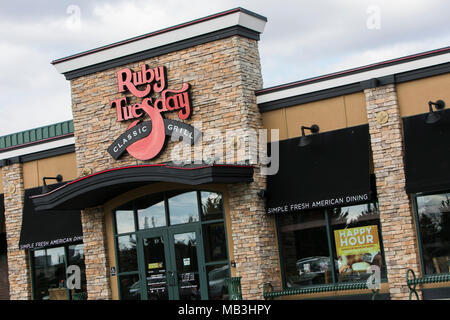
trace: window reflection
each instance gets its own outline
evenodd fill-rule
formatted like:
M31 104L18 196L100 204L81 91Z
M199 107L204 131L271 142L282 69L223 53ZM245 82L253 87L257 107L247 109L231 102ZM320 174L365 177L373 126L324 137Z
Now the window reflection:
M38 250L34 252L34 264L35 286L35 295L36 299L50 300L55 300L64 296L67 298L68 291L64 289L66 276L65 274L64 247L57 248ZM56 289L63 289L61 290L54 290Z
M202 272L207 271L210 277L209 290L210 298L219 299L228 297L228 292L224 286L225 281L229 276L229 265L224 262L228 260L226 245L223 198L220 193L204 191L172 191L145 196L127 203L117 208L115 212L116 230L115 236L118 265L118 277L121 299L140 299L141 285L139 274L143 269L147 270L147 287L148 299L159 298L168 298L168 289L163 296L156 297L155 292L159 289L161 280L166 278L166 272L172 272L169 280L176 283L180 299L201 299L198 258L206 261L209 265L202 268ZM161 260L161 252L154 252L155 247L150 248L147 241L151 240L151 228L159 228L188 223L200 222L200 215L201 219L202 236L204 251L204 256L197 257L198 235L194 232L175 234L173 240L169 240L175 250L169 253L171 259L167 261L173 270L166 270L165 264L158 270ZM144 258L138 263L137 252L137 235L147 235L148 229L150 238L143 237Z
M33 266L32 270L32 274L34 278L34 289L33 293L34 299L41 300L68 300L72 295L72 299L85 299L86 295L86 282L84 256L84 244L77 244L66 247L60 247L36 250L32 251ZM75 265L80 267L80 288L74 288L69 292L66 281L67 277L72 274L67 274L66 266ZM67 248L67 257L66 255Z
M372 273L367 269L376 264L380 269L382 278L386 278L386 270L380 233L380 225L378 207L377 203L368 203L359 205L344 207L337 207L328 209L307 211L277 216L280 239L280 248L286 284L287 287L303 286L341 282L349 282L366 280Z
M134 212L133 211L123 210L117 210L115 214L116 218L116 223L117 233L119 234L123 233L134 232L135 230Z
M205 261L208 262L226 260L227 257L225 232L224 223L220 222L221 223L203 224L203 235L205 255Z
M81 286L78 290L78 288L73 289L73 295L78 294L85 293L87 292L86 283L85 265L84 258L84 244L78 244L76 245L72 245L68 247L68 265L75 265L79 267L80 267L81 285Z
M140 300L141 298L141 291L140 284L139 275L135 274L133 275L127 275L119 276L119 282L121 295L121 299L124 300Z
M195 222L199 221L198 205L197 196L197 192L188 192L176 195L169 198L168 203L169 205L170 223L172 225Z
M223 217L223 202L222 195L214 192L201 192L201 197L202 219L203 221L207 220L222 219Z
M281 245L283 260L285 278L288 287L332 283L330 262L325 220L323 211L318 210L289 215L281 216L279 218Z
M120 272L137 271L138 268L137 265L136 238L135 233L130 235L120 236L117 238L118 246L118 256L119 268Z
M228 300L229 296L228 295L228 290L227 279L230 277L229 272L229 264L223 265L207 266L208 285L209 289L209 299L216 300Z
M417 197L417 204L419 220L419 226L422 245L422 253L425 271L426 274L441 273L450 273L450 193L439 194Z
M200 278L198 270L197 249L197 241L195 232L187 232L189 233L175 234L174 237L176 268L179 290L179 299L184 300L200 300L201 296L200 287Z
M334 248L337 259L337 264L338 274L337 281L342 282L357 281L366 280L372 273L369 268L376 265L380 269L383 279L386 275L386 268L384 262L379 234L380 225L379 220L379 213L377 203L367 203L353 206L334 208L331 213L331 222L334 241Z
M166 225L166 219L164 198L163 194L152 196L147 196L137 200L136 205L138 216L139 229L141 230L164 226Z

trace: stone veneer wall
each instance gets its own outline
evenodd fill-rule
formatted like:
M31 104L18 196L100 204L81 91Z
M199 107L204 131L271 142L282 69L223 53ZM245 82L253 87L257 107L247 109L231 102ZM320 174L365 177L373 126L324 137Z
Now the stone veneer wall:
M408 299L409 293L406 283L406 272L410 267L418 275L420 275L419 256L414 222L413 209L409 198L405 191L405 177L403 157L403 143L401 119L395 85L389 85L365 90L366 104L373 157L374 169L380 212L380 218L383 240L383 244L387 267L391 299ZM385 124L379 124L376 118L377 114L382 111L386 112L390 116Z
M23 250L19 250L19 244L22 221L24 194L23 171L22 164L13 164L2 168L2 176L4 183L5 224L7 237L8 250L7 255L9 284L10 288L9 293L11 300L26 300L31 298L31 283L27 251ZM9 186L13 186L12 190Z
M150 67L167 66L168 89L179 89L184 81L190 83L193 111L191 119L185 122L195 125L198 120L202 122L201 130L214 129L221 130L225 136L225 129L256 129L262 127L262 119L257 107L254 90L262 88L262 82L257 41L238 36L215 41L93 74L80 77L71 81L72 99L78 174L82 174L84 168L88 168L95 172L116 167L146 163L162 163L171 161L171 152L177 144L169 141L160 155L150 161L139 161L126 154L117 162L107 153L107 147L121 134L125 131L130 122L117 123L115 109L110 108L110 101L123 97L117 90L116 71L125 67L138 71L143 62ZM232 229L227 232L232 234L236 264L236 275L242 276L243 298L262 298L262 285L268 278L277 288L280 281L278 255L273 221L264 215L264 202L256 196L256 191L265 187L265 179L259 176L255 169L255 183L245 184L229 185L230 197L230 210L227 214L231 217ZM107 290L107 280L99 280L106 277L107 261L90 259L91 252L86 251L87 268L94 272L87 278L88 286L94 287L93 279L102 282L103 290ZM83 223L105 223L95 218L89 219L89 215L86 211L83 215ZM130 104L142 101L127 93ZM95 232L99 233L97 239L104 238L103 229L99 227ZM89 237L84 233L84 245L91 246ZM176 113L165 113L166 118L177 119ZM97 297L97 293L88 292L90 298ZM203 141L203 146L211 145L211 141Z

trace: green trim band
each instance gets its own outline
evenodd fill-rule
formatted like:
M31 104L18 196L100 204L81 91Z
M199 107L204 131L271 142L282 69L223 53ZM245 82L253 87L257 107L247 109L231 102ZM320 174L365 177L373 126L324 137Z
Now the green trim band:
M440 283L443 282L450 282L450 273L444 273L446 274L426 275L420 278L411 279L407 279L407 284L411 285L418 284Z
M290 289L279 291L267 291L269 290L273 290L273 287L269 284L264 284L264 290L263 295L264 299L272 299L276 297L295 295L307 294L329 292L340 291L355 290L368 289L366 282L355 282L351 283L341 283L308 287L302 288ZM378 291L373 292L373 294L377 294Z
M72 134L74 133L74 129L73 120L69 120L62 122L58 123L49 125L24 131L3 136L0 137L0 151L8 151L6 150L17 148L25 145L32 144L51 139Z

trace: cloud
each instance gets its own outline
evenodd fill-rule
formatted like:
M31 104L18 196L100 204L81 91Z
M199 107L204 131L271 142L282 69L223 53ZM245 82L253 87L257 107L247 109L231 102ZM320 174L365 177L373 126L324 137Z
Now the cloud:
M171 26L239 6L266 16L268 21L260 42L260 54L265 87L286 83L375 62L450 45L450 30L447 15L450 10L450 2L443 0L389 0L333 0L309 1L229 0L217 1L195 0L188 1L170 0L165 1L157 0L82 0L76 1L62 0L56 2L52 0L30 1L17 0L0 2L0 70L0 91L2 99L0 106L0 135L65 120L72 118L69 84L50 64L52 60ZM368 12L369 5L379 8L380 29L370 30L366 23L373 13ZM79 8L79 17L76 12L68 10L71 5ZM79 25L73 23L75 18L79 18Z

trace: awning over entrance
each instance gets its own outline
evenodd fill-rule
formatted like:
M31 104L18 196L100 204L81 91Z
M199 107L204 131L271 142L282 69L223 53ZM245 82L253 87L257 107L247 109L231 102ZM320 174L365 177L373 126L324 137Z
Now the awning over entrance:
M63 245L81 241L83 237L80 214L80 210L74 210L61 212L55 211L44 211L36 212L32 203L31 196L42 194L42 187L37 188L27 189L25 191L21 233L19 244L20 249L42 248L52 246ZM58 183L57 187L61 185Z
M299 137L280 141L280 155L279 170L276 175L268 176L267 213L281 213L314 209L326 207L348 205L368 201L373 194L370 181L370 146L368 124L324 133L312 135L312 142L307 146L299 147Z
M405 143L405 163L406 193L413 193L438 191L450 189L450 110L447 109L435 112L442 117L437 123L431 124L426 124L425 121L428 113L403 118L404 135Z
M72 181L48 193L34 196L33 195L32 200L36 210L78 210L99 205L116 196L140 186L155 182L165 182L180 183L190 185L196 185L205 184L251 182L253 181L253 166L227 165L204 165L177 167L164 164L157 165L137 165L111 169L92 174L88 176Z

